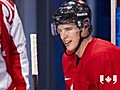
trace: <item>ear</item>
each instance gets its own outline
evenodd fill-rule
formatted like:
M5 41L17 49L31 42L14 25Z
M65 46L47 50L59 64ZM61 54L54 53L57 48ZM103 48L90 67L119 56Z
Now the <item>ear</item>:
M90 27L90 22L89 18L85 18L83 21L83 28L81 34L82 37L86 37L89 33L89 31L88 31Z
M90 22L89 18L85 18L83 21L83 28L85 28L85 29L90 27Z

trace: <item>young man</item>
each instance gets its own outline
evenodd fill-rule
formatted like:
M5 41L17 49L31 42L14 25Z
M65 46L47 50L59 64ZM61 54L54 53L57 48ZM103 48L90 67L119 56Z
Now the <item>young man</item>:
M29 80L29 65L26 50L26 46L25 48L26 42L25 36L24 34L22 24L20 18L19 18L17 10L15 4L10 0L0 0L0 90L28 90L30 89Z
M94 38L90 35L92 30L91 19L91 11L88 5L87 5L82 1L73 0L71 1L65 2L65 3L61 5L58 9L53 15L54 24L56 29L57 33L62 41L65 49L65 53L63 54L62 61L64 73L64 76L66 84L66 90L119 90L120 88L120 48L107 41L98 38Z

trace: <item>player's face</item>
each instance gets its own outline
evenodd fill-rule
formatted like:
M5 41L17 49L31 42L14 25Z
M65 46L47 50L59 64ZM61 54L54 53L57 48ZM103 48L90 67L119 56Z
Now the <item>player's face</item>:
M76 25L75 23L71 23L67 24L63 24L59 25L58 26L57 30L60 35L61 38L67 49L71 51L75 50L78 44L80 37L80 33L79 35L80 30L79 29Z

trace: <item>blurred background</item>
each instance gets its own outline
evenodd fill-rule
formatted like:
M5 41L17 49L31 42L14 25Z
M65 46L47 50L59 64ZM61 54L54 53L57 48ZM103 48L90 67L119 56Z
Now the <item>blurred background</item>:
M18 12L23 23L25 35L26 35L27 43L27 48L28 56L30 64L30 78L31 90L34 90L34 81L32 77L32 70L31 65L32 67L31 58L30 39L30 34L37 34L37 52L38 60L37 58L38 64L38 82L39 80L38 90L65 90L64 78L62 68L62 64L61 59L63 52L61 43L57 35L53 37L51 34L51 28L50 26L52 22L51 16L52 14L59 6L61 4L67 0L12 0L17 6ZM119 8L120 4L120 0L82 0L84 1L89 5L92 11L92 24L94 29L92 34L93 36L108 40L108 41L112 41L111 40L112 35L116 37L112 37L115 39L114 45L115 44L119 46L120 40L120 31L119 27L120 19L120 13L119 15L120 10ZM111 8L114 7L115 5L115 9L113 8L115 11L115 17L112 17L112 18L116 20L113 22L111 22L111 13L112 13ZM112 34L111 32L111 28L113 24L115 30L115 36L113 32ZM116 1L115 2L114 6L110 6L112 5L114 1Z

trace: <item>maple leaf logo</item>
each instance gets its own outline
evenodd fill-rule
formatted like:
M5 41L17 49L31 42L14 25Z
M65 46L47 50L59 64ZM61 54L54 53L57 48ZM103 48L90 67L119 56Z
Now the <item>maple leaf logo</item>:
M105 77L106 82L108 82L108 83L112 80L108 75L106 79Z

